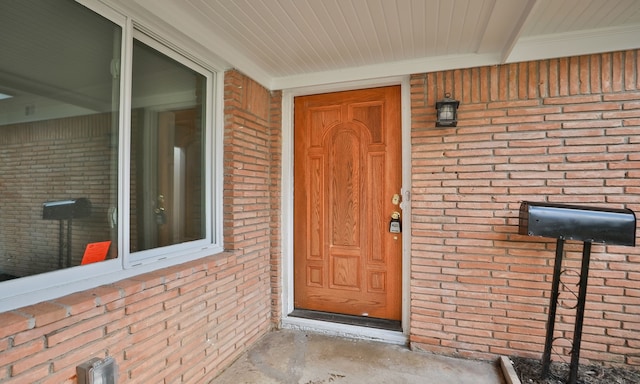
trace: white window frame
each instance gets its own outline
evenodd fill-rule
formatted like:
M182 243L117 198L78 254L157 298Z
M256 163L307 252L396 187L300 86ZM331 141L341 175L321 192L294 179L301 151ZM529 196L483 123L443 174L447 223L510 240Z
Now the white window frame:
M94 0L77 0L80 6L84 6L122 27L119 128L118 135L118 258L97 263L73 267L11 280L0 282L0 312L7 311L118 281L130 277L220 253L224 251L222 210L223 204L223 129L224 72L215 65L177 47L185 46L184 42L174 41L145 26L144 22L130 17ZM205 139L205 210L206 230L204 239L140 252L130 253L130 238L130 157L132 62L134 38L207 77Z
M134 27L133 38L171 59L207 78L205 113L206 112L204 141L205 183L204 192L206 196L212 196L212 188L211 165L213 149L213 144L211 137L213 122L213 112L212 101L215 102L213 96L214 73L181 55L155 39ZM178 255L191 255L194 249L208 248L219 238L214 236L212 224L212 200L205 197L205 238L197 240L168 246L133 252L129 250L130 242L127 235L127 241L123 243L125 250L123 254L128 256L125 260L125 268L130 268L135 266L160 260ZM128 207L122 213L127 216L122 223L126 227L125 233L130 234L129 203L128 198L124 204ZM120 172L127 179L121 181L128 184L130 179L130 166L131 158L126 161L126 168ZM127 87L128 94L125 98L129 104L128 111L131 111L131 87ZM126 138L131 136L130 116L126 125ZM129 61L127 71L132 79L132 60ZM133 58L133 43L131 43L127 57ZM126 192L129 197L130 185L127 185ZM130 155L131 151L122 151Z

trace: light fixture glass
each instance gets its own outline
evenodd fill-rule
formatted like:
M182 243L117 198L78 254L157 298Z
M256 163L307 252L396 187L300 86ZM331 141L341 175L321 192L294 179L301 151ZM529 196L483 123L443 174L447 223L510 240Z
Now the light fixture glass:
M459 105L459 101L450 98L450 93L445 93L445 97L443 100L436 102L437 117L436 124L437 127L453 127L457 126L457 109Z
M2 93L0 93L0 100L4 100L6 99L13 98L13 96L8 94Z

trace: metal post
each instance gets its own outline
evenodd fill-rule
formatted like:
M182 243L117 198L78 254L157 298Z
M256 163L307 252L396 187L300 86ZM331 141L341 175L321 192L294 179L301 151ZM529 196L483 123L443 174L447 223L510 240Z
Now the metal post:
M561 237L557 239L556 250L556 255L554 263L554 272L553 276L547 325L547 332L545 342L545 346L542 361L542 378L546 378L549 373L551 358L551 352L554 338L555 318L556 317L557 301L559 294L559 287L562 263L564 239L565 238Z
M64 237L64 227L63 220L59 220L59 242L58 263L58 268L61 269L63 268L63 262L64 258L63 257Z
M72 228L72 220L70 217L67 221L67 239L66 248L67 246L66 263L67 263L66 268L71 267L72 263L71 246L72 236L71 232Z
M579 291L577 307L576 308L576 317L574 327L574 334L571 355L570 372L568 384L576 384L577 380L579 364L579 358L584 314L586 299L588 276L588 272L590 260L591 242L584 242L582 259Z

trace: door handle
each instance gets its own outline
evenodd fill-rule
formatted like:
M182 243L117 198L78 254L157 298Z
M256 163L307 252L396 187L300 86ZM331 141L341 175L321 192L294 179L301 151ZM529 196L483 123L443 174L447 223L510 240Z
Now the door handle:
M164 197L161 193L157 199L156 207L154 210L156 222L158 225L162 225L166 223L166 214L164 206Z

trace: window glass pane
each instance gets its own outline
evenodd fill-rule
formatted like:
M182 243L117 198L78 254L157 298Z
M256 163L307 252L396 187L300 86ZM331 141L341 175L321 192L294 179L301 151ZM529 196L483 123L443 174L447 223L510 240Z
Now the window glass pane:
M133 59L131 128L132 134L130 237L130 248L132 252L152 249L205 238L204 189L204 149L206 77L137 40L134 40Z
M117 198L119 75L121 27L71 0L17 0L0 2L0 93L4 95L0 100L0 210L0 280L37 274L79 265L87 253L96 261L117 257L115 212L118 204Z

